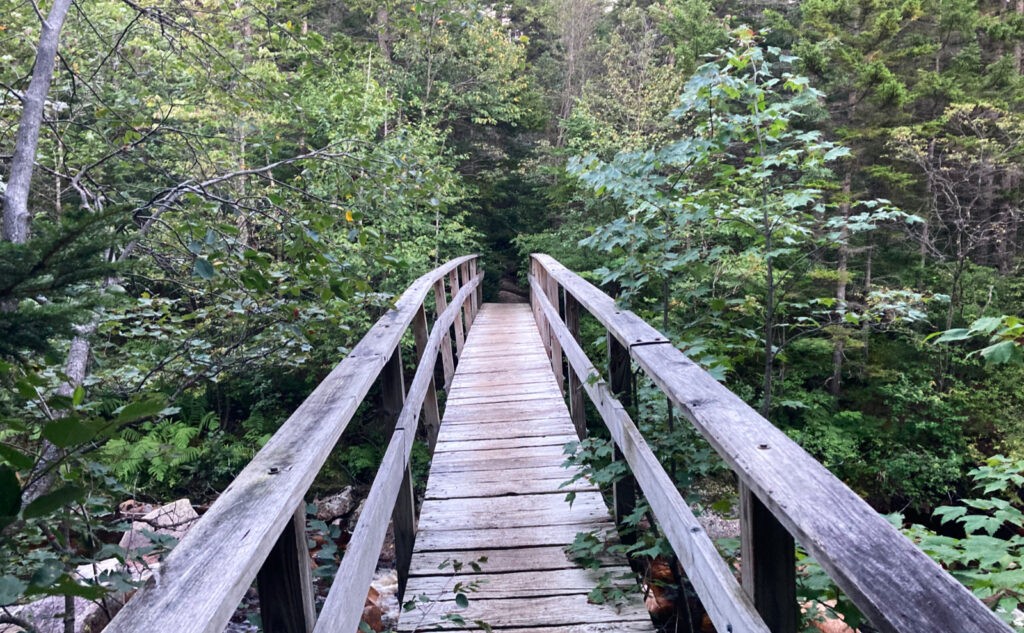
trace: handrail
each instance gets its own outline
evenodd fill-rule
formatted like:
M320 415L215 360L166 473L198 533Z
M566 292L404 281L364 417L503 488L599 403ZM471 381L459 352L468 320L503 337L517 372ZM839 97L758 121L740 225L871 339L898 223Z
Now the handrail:
M696 591L718 631L769 633L768 628L718 552L714 544L695 517L645 441L626 411L570 332L535 277L529 275L532 295L539 304L551 332L558 340L570 366L579 378L637 479L669 541L687 571Z
M425 349L419 344L420 368L429 364L430 372L417 370L415 399L424 407L427 425L439 421L436 402L422 387L421 374L430 374L426 384L432 386L432 373L438 347L451 353L449 329L457 315L465 311L470 324L478 306L481 274L476 273L477 255L469 255L449 261L417 279L298 408L188 532L173 551L105 629L110 633L146 632L221 633L253 580L257 579L265 633L312 631L315 619L308 554L305 544L304 496L379 374L382 378L386 397L404 399L399 342L412 322L418 343L427 338L423 302L432 287L439 305L444 299L445 279L461 273L465 291L453 292L451 306L440 312ZM412 433L404 429L393 436L411 444ZM408 420L410 415L403 411L399 418Z
M578 338L578 304L586 308L609 332L610 361L618 354L637 363L737 474L741 485L741 510L743 587L773 633L796 631L797 615L792 537L799 541L878 630L888 633L916 633L925 631L1006 633L1010 629L989 609L803 449L677 349L663 335L630 311L618 308L612 298L547 255L532 254L531 300L549 354L555 341L565 350L568 342ZM641 437L632 434L614 405L605 402L598 405L619 448L633 467L652 505L667 505L650 486L659 478L641 470L654 467L643 456ZM695 588L710 582L702 565L688 556L688 551L703 551L705 537L701 531L681 535L670 523L687 519L676 507L677 515L664 527ZM573 389L590 370L574 349L569 353L570 401L574 405ZM576 331L570 333L558 315L558 285L564 290L566 320L574 320ZM610 363L613 392L625 391L622 381L616 384L614 361ZM700 595L714 620L716 600ZM562 372L561 356L550 355L557 374ZM713 620L722 631L729 621ZM609 396L597 389L599 400ZM572 407L575 420L578 407Z
M395 507L400 494L412 495L411 478L409 471L411 454L420 412L426 394L432 380L436 361L444 333L461 317L461 306L476 290L483 275L479 274L463 285L445 312L439 316L432 329L421 361L417 369L404 406L399 416L396 427L374 481L335 578L345 579L344 586L339 583L332 587L323 606L315 633L334 631L356 631L364 608L366 592L352 589L369 587L387 531L389 509ZM405 561L405 569L400 571L400 594L404 593L404 572L408 572L408 561Z

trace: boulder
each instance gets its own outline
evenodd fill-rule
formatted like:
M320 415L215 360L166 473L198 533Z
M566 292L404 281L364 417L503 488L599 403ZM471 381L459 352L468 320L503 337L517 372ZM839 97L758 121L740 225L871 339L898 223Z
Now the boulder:
M75 633L99 633L123 605L126 599L124 593L115 593L95 602L80 598L75 598ZM64 627L65 600L63 596L51 596L11 610L13 615L30 623L38 633L63 633ZM22 630L17 627L0 628L0 632L11 633Z
M180 539L198 518L197 514L188 499L180 499L174 502L152 510L133 522L131 530L124 534L119 544L124 550L132 550L151 545L150 540L142 531L168 535Z
M349 513L354 507L353 491L351 485L338 493L327 497L323 499L315 499L313 502L316 508L316 518L329 523Z

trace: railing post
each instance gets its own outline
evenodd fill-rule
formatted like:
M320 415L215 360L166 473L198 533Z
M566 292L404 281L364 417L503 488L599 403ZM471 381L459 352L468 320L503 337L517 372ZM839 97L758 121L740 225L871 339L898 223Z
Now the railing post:
M581 440L587 438L586 416L584 392L582 382L570 363L568 363L568 384L570 411L572 420L578 436ZM565 323L574 340L580 342L580 307L578 302L567 289L563 289L565 312Z
M393 431L394 425L404 406L405 388L400 345L395 347L394 351L382 370L380 375L383 410L389 418L389 431Z
M474 313L472 308L475 294L475 291L468 296L463 304L462 311L465 324L465 330L467 339L474 319ZM464 286L471 282L471 278L469 268L470 262L466 262L459 266L461 278L461 284Z
M411 472L411 464L407 463L392 515L392 520L395 545L395 563L398 576L398 602L402 603L407 583L416 534L415 500ZM402 432L414 433L414 429L403 429Z
M612 333L608 332L607 337L609 387L625 409L631 407L633 400L630 352L616 339ZM636 503L636 484L632 474L627 474L613 486L615 514L616 523L622 528L624 519L634 511ZM628 545L635 542L635 533L620 534L621 541ZM615 445L614 460L626 462L619 448Z
M463 326L462 312L460 309L456 314L453 323L455 333L456 351L457 357L461 357L465 341L465 332ZM458 269L452 269L449 273L449 284L452 300L457 294L461 288L458 277Z
M795 542L789 533L748 487L740 483L740 492L742 585L772 633L795 633L798 627L799 617L796 590Z
M310 560L306 534L306 507L304 501L298 507L266 559L257 575L257 584L263 630L267 633L312 633L316 620L316 616Z
M564 394L565 389L564 384L564 375L561 345L554 333L552 328L549 325L549 342L550 358L552 367L560 392ZM546 283L544 287L546 291L547 297L557 312L559 311L559 284L553 277L547 275Z
M431 371L431 379L423 403L423 421L427 434L429 450L432 454L435 447L440 425L440 418L435 380ZM417 365L424 363L424 353L429 337L429 332L425 310L422 305L414 316L412 324L417 350ZM434 357L430 362L437 361Z
M545 332L545 327L546 319L540 305L532 284L530 284L530 302L534 317L542 343L546 353L548 348L547 343L547 338ZM543 284L543 269L535 258L531 258L530 265L532 277L540 284Z
M478 312L481 301L480 297L482 290L482 286L478 286L471 297L471 309L472 317L471 321L474 320ZM470 279L476 278L478 270L476 258L469 261L469 271Z
M452 346L450 334L446 331L443 336L443 340L441 346L441 353L444 376L444 385L445 391L449 389L454 373L454 362L452 352ZM440 278L434 283L435 304L437 316L443 314L447 308L447 299L445 293L444 279Z

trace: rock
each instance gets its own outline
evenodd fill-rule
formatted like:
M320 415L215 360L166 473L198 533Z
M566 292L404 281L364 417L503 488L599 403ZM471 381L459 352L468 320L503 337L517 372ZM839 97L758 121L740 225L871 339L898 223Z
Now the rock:
M126 550L136 549L151 545L150 539L143 534L143 530L155 533L168 535L178 539L184 535L198 516L188 499L180 499L172 503L162 506L145 514L138 520L133 522L132 529L124 534L118 545Z
M696 518L708 535L713 541L724 538L738 539L740 536L740 527L738 519L727 519L713 511L707 510Z
M75 598L75 633L99 633L123 605L126 598L124 593L116 593L101 599L98 603L81 598ZM64 596L51 596L11 610L12 614L31 623L38 633L63 633L64 629L63 618L65 610ZM11 632L21 630L14 627Z
M813 602L806 602L800 607L803 613L810 611L814 613L810 623L822 633L858 633L857 631L845 623L841 615L834 614L833 610L836 604L836 600L828 600L823 603Z
M384 630L393 630L397 628L401 607L397 599L398 583L398 575L396 570L378 572L371 584L371 591L376 591L378 595L377 606L380 612L381 619Z
M382 611L378 604L379 594L377 590L371 586L365 603L361 620L367 624L371 630L379 633L384 631L382 619Z
M118 511L121 516L126 518L137 519L142 517L157 508L152 504L138 501L134 499L130 499L119 504Z
M347 529L350 533L354 531L357 524L359 518L365 507L366 499L363 499L352 513L347 522Z
M313 502L316 507L316 518L328 523L349 513L352 509L354 505L352 486L349 486L337 494L328 497L322 500L316 498Z

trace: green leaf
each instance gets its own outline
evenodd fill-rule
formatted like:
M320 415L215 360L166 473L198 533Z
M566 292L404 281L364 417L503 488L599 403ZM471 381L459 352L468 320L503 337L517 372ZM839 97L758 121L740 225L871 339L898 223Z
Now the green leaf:
M166 402L162 399L149 399L134 402L129 404L122 408L115 419L115 423L119 425L149 417L159 414L164 409Z
M952 342L964 340L968 339L970 336L970 331L965 328L955 328L957 329L952 329L942 332L935 341L937 343Z
M461 608L467 608L469 605L469 601L466 595L462 593L457 593L455 599L456 604Z
M211 279L216 275L215 270L211 263L207 260L202 258L197 258L194 265L194 270L195 274L202 278L207 280Z
M1012 361L1020 362L1021 358L1021 351L1013 340L1005 340L985 348L981 350L981 356L990 364L997 364L1008 363Z
M11 447L0 444L0 458L8 463L18 469L27 469L31 468L34 462L33 458Z
M364 633L373 633L373 629L369 625L369 624L364 621L360 621L359 626L358 624L358 629Z
M28 585L16 577L4 575L6 576L0 576L0 606L7 606L16 603Z
M84 498L87 492L87 489L77 486L66 486L42 496L33 501L24 509L23 516L26 519L30 519L42 517L62 508L69 504Z
M58 559L49 559L44 561L35 571L30 581L30 584L33 590L45 589L54 583L64 572L63 564Z
M42 431L44 437L59 448L67 448L87 442L95 435L94 429L79 423L73 418L68 417L49 422Z

